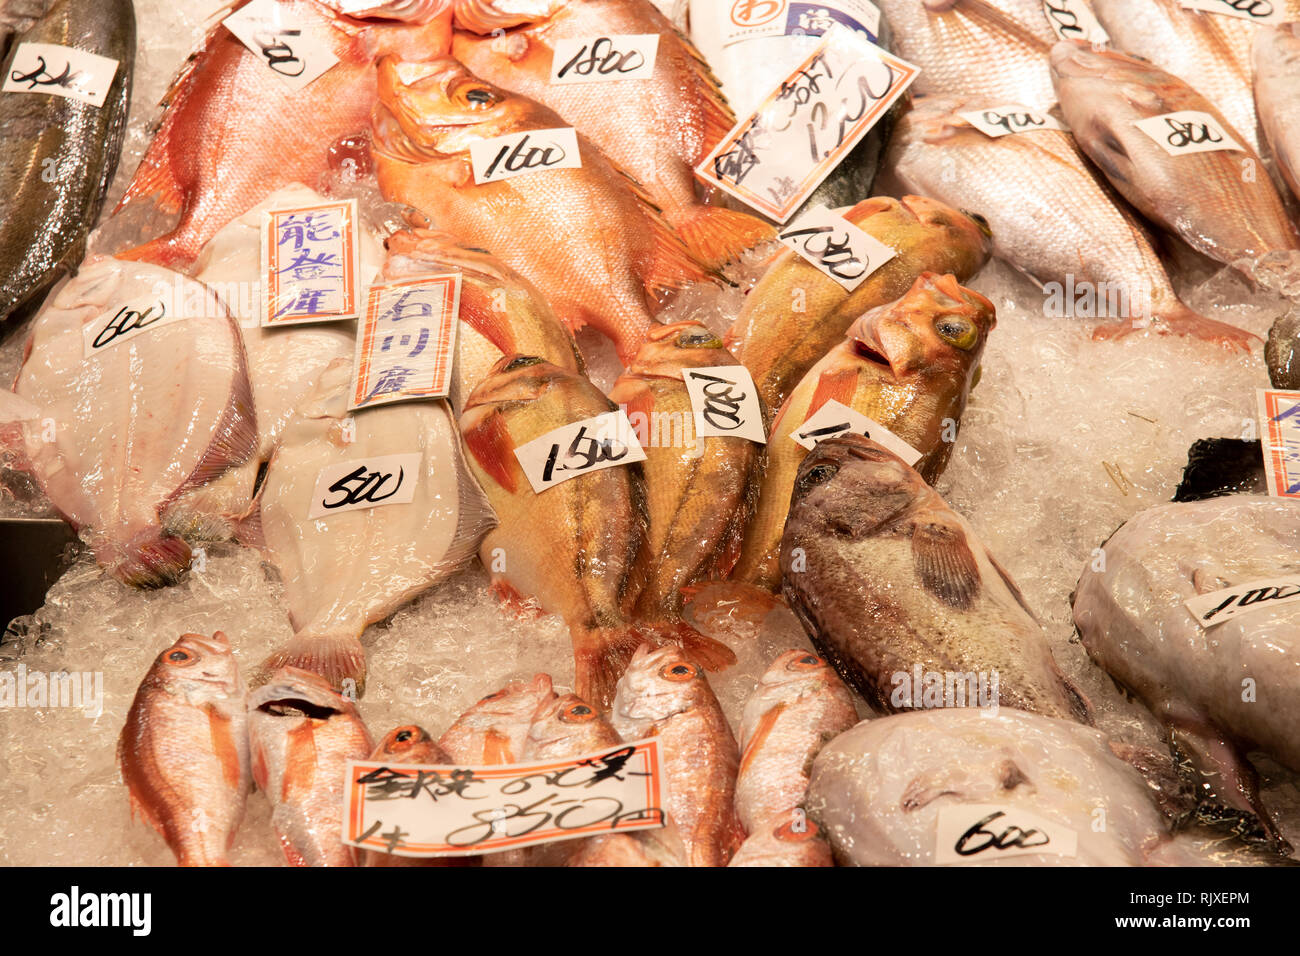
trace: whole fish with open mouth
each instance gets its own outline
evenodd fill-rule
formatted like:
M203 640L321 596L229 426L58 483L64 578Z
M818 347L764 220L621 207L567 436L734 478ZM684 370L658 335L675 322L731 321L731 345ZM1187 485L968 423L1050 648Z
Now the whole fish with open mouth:
M780 654L762 675L758 686L745 703L741 731L741 755L736 786L736 805L739 818L750 837L770 833L780 843L780 824L798 825L813 761L822 745L858 723L858 716L852 695L826 660L808 651L795 649Z
M504 357L469 397L459 422L470 466L498 516L499 526L484 538L479 552L484 565L493 571L493 589L510 601L534 598L545 612L562 614L571 632L578 695L603 709L612 700L615 684L636 648L648 635L627 613L635 595L632 572L645 532L644 482L638 463L584 473L536 493L515 456L515 449L564 425L613 411L617 408L584 377L529 356ZM730 650L704 637L681 621L662 628L646 625L660 635L690 644L716 667L735 662Z
M334 692L320 675L292 668L278 670L269 682L248 695L248 725L253 777L272 805L272 823L291 866L352 866L356 864L356 850L342 841L347 760L366 760L375 747L354 702Z
M1058 718L1090 722L1090 704L1057 667L1044 633L1012 579L982 545L967 522L899 458L861 435L848 434L819 443L801 465L780 550L784 595L815 646L876 711L887 713L930 706L930 680L924 689L911 686L914 670L930 675L960 675L947 706L1006 706ZM976 701L976 675L984 682Z
M191 493L254 456L257 427L240 331L223 304L204 285L157 266L105 257L85 266L46 303L31 325L31 339L13 391L38 408L45 417L27 426L23 451L26 465L54 506L93 546L98 562L129 586L148 588L173 584L190 564L191 547L168 529L204 522L194 514Z
M1300 22L1290 22L1271 26L1262 26L1256 32L1252 55L1254 70L1254 102L1260 124L1280 175L1293 195L1300 200L1300 103L1295 93L1300 86Z
M764 447L740 436L698 436L696 418L684 378L686 370L739 366L718 337L702 325L687 321L654 328L633 362L615 384L608 398L627 411L632 426L639 429L647 458L642 464L649 524L634 571L641 589L633 612L643 620L669 620L679 615L683 605L682 589L710 576L726 576L738 556L741 537L756 498L756 482L761 470ZM720 385L719 398L738 401L744 396L738 385ZM765 414L758 426L766 433ZM728 408L719 404L719 415Z
M439 746L449 754L453 762L468 765L495 765L521 762L533 715L546 702L556 698L550 675L537 674L531 682L513 681L484 697L464 712L438 740Z
M218 631L210 638L187 633L158 656L138 689L119 738L117 760L134 810L163 836L182 866L226 866L228 852L242 817L251 783L244 685L226 635Z
M1256 262L1270 253L1282 260L1291 281L1300 281L1300 237L1289 220L1280 197L1268 175L1245 176L1244 168L1263 169L1260 158L1212 104L1183 81L1142 60L1111 52L1095 52L1089 45L1063 41L1052 48L1051 65L1063 114L1079 145L1115 187L1142 214L1201 253L1227 265L1240 265L1248 275L1264 283L1275 277L1262 274ZM1243 150L1220 150L1172 155L1133 123L1186 109L1210 114Z
M538 169L508 178L476 184L470 146L504 135L566 127L565 121L547 107L478 78L450 56L419 64L388 56L378 63L380 106L374 111L372 148L379 185L387 199L405 203L469 245L487 250L536 286L571 330L589 324L614 342L624 363L630 361L649 329L660 296L708 275L708 269L691 255L634 183L609 163L594 143L577 133L580 167ZM535 136L528 139L535 150L546 144Z
M616 165L640 184L691 252L710 268L720 266L748 248L773 236L772 227L756 217L719 206L705 206L697 200L694 169L737 122L701 55L648 0L557 0L536 6L533 16L509 0L458 0L452 53L471 71L491 83L545 104L586 136ZM657 35L659 44L650 77L595 83L554 83L550 81L557 46L564 41L624 35ZM594 64L600 56L594 48L587 55ZM575 62L569 72L584 68Z
M900 200L875 196L842 213L846 219L898 253L865 279L852 293L791 249L782 249L749 294L725 341L732 354L750 370L764 402L777 411L805 373L835 345L864 311L893 302L905 294L922 272L953 273L960 282L971 278L987 261L992 248L987 223L935 201L909 195Z
M397 280L428 274L460 272L461 282L455 361L452 366L450 401L457 413L463 409L465 399L503 356L517 354L536 355L559 367L578 373L584 372L584 364L572 336L534 286L489 253L461 246L453 235L421 229L406 229L387 238L388 258L383 271L384 279Z
M1020 103L1039 110L1050 110L1056 99L1046 65L1046 56L1056 38L1047 21L1040 0L883 0L878 4L892 27L895 53L922 68L913 88L918 94L943 93L989 97L1004 103Z
M734 736L702 668L679 648L667 646L654 649L644 644L637 649L619 683L610 718L615 729L626 742L654 736L662 742L668 787L666 810L685 844L691 866L725 866L745 835L736 814L734 800L739 754Z
M1196 314L1178 300L1146 228L1088 162L1068 131L1038 128L999 137L989 137L958 114L1005 106L995 101L946 97L923 97L898 122L886 156L892 192L922 193L945 202L960 202L984 216L992 229L995 253L1039 284L1073 282L1117 295L1119 318L1142 322L1152 318L1161 331L1192 335L1227 345L1246 347L1255 337L1234 327ZM1132 330L1133 324L1122 322L1097 328L1098 337ZM1010 168L1023 172L1012 180L1003 174Z
M767 446L767 461L757 505L732 576L734 581L770 592L780 589L779 552L797 472L808 451L793 438L809 418L833 400L869 417L923 454L915 468L930 481L937 477L947 464L969 393L977 378L982 351L997 319L991 301L959 285L955 277L923 273L900 300L862 315L844 339L806 374L776 417Z
M450 576L472 558L479 541L494 522L489 506L466 470L452 412L444 401L399 402L348 413L352 379L352 361L343 359L331 365L285 429L282 442L269 465L259 495L260 542L269 560L279 569L294 636L262 665L265 671L291 665L321 674L337 689L351 679L362 694L367 670L360 637L368 625L380 621L422 592ZM418 455L418 464L409 471L398 463L379 471L375 459L408 454ZM319 496L318 483L328 472L336 477ZM385 501L409 487L409 501ZM378 503L358 509L343 506L368 502Z
M35 305L61 275L76 269L85 253L86 237L96 220L120 156L127 120L136 44L135 16L131 0L59 0L44 11L30 4L8 4L5 15L17 26L25 27L0 54L5 80L23 75L13 66L23 43L56 44L115 60L117 69L100 106L49 93L37 85L41 77L27 77L28 87L0 94L0 127L4 130L6 159L0 172L0 322L25 305ZM47 78L57 76L62 66L51 62ZM21 15L38 17L33 23Z
M358 172L368 166L364 139L376 97L375 60L392 52L413 58L444 54L450 45L450 6L443 3L435 15L429 3L376 5L376 20L340 14L337 9L357 7L345 0L275 0L286 16L315 27L339 62L306 86L295 90L223 25L214 23L198 50L189 58L164 99L165 110L160 125L113 218L154 230L160 214L177 219L174 228L120 255L185 268L219 229L279 188L295 182L316 188L331 168L341 168L350 161ZM236 1L225 12L234 12L245 5Z

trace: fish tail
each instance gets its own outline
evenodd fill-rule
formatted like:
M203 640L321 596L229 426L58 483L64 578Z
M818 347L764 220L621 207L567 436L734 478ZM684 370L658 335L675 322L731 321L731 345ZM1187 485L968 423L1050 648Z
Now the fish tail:
M728 646L703 634L684 620L641 625L640 630L644 638L658 645L673 644L681 648L692 659L709 671L720 671L737 663L736 655Z
M356 635L321 635L298 633L262 662L261 672L268 675L284 667L293 667L312 672L326 679L334 690L345 694L349 688L347 681L353 681L356 697L363 695L367 671L365 651Z
M1178 303L1174 306L1154 314L1149 318L1129 319L1099 326L1092 332L1095 340L1117 339L1149 327L1161 334L1188 336L1209 342L1229 350L1250 352L1260 337L1238 327L1203 316Z
M773 227L753 216L719 206L701 206L692 207L691 214L675 224L682 242L695 257L710 268L717 268L736 259L746 250L763 241L774 239L775 233Z
M150 528L136 535L122 550L121 556L108 563L114 576L129 586L141 589L155 589L175 584L190 565L192 555L190 547L184 540L170 535L161 528Z
M776 594L760 585L740 580L712 580L686 586L680 589L694 619L722 616L757 625L774 609L783 603Z
M609 628L595 628L574 637L575 671L575 690L578 696L605 711L612 706L617 683L625 671L636 649L644 640L638 628L630 626Z

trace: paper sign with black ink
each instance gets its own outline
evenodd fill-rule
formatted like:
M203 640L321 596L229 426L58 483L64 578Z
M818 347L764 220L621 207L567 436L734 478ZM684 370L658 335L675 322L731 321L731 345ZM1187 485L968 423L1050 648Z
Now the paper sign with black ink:
M695 430L697 437L730 436L744 438L760 444L766 444L766 436L758 393L751 374L743 365L738 365L683 369L683 377L693 409Z
M312 519L323 518L333 514L413 502L418 483L422 480L422 453L416 452L345 461L322 469L318 475L308 516Z
M804 448L811 451L818 442L849 432L860 434L877 443L900 458L910 467L920 460L922 453L872 419L834 399L825 404L789 436Z
M884 244L837 213L823 205L810 209L778 234L778 240L849 291L856 289L868 276L897 255L896 250Z
M593 471L644 461L647 457L626 414L620 410L565 425L516 448L515 454L534 491L540 493L561 482Z
M1027 855L1043 854L1064 857L1077 856L1078 833L1072 829L1010 805L956 803L945 805L938 812L936 826L935 864L976 863Z
M449 396L459 310L460 273L447 275L427 276L375 286L369 288L366 315L358 326L351 410L398 401L445 397Z

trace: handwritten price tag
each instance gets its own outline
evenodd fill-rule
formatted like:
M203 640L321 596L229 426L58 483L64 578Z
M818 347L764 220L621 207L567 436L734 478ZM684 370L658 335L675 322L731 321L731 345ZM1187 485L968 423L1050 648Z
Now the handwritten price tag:
M1185 9L1209 12L1244 19L1258 23L1278 23L1287 21L1287 11L1283 0L1180 0L1180 6Z
M295 90L304 88L339 62L329 39L329 26L321 19L304 11L303 4L289 7L272 0L253 0L222 21L224 25L281 80Z
M152 330L180 321L185 317L182 312L169 309L166 298L151 301L125 304L105 312L91 322L83 326L83 357L90 357Z
M957 114L986 135L995 138L1010 134L1043 129L1062 130L1066 128L1048 114L1034 111L1020 105L1007 105L992 108L962 112Z
M1208 628L1246 613L1300 600L1300 575L1286 575L1273 578L1251 581L1228 588L1202 594L1187 600L1184 604L1201 626Z
M61 45L30 42L20 44L12 59L9 71L0 92L35 92L59 96L102 108L119 66L117 60Z
M644 461L647 457L624 411L613 411L560 427L515 449L515 454L534 491L540 493L559 483L592 471Z
M1242 146L1235 141L1212 115L1199 111L1178 111L1134 122L1135 126L1147 135L1168 153L1175 156L1186 154L1225 150L1244 151Z
M766 97L756 112L733 128L695 170L701 179L726 191L779 222L785 222L914 81L920 69L871 44L852 31L838 25L827 31L821 44L788 79Z
M1271 389L1257 389L1257 397L1262 437L1262 448L1270 496L1300 498L1300 391L1291 391Z
M383 505L406 504L413 501L420 474L422 455L418 452L345 461L324 468L318 474L308 518L315 519L343 512L369 509Z
M356 347L351 410L399 401L449 396L459 304L461 274L422 277L369 288L366 314L359 326Z
M744 438L760 444L766 444L766 437L757 389L749 372L742 364L683 370L683 377L693 409L696 435L700 437L729 436Z
M653 76L659 41L659 34L617 34L611 35L576 38L561 38L556 41L549 83L568 84L602 82L624 79L649 79Z
M882 243L840 215L823 205L811 209L778 235L779 240L847 290L853 291L872 273L897 255L896 250Z
M1043 0L1044 11L1050 25L1058 39L1088 41L1097 44L1109 44L1110 37L1096 18L1085 0Z
M1028 855L1045 854L1069 858L1077 855L1077 832L1058 823L1014 807L984 804L944 805L937 814L935 864L978 862Z
M470 147L472 169L476 184L485 184L532 172L568 168L580 168L582 164L575 130L569 127L551 129L531 130L497 137L472 143Z
M869 417L835 400L830 400L817 411L806 419L802 426L791 433L790 437L804 448L811 451L817 443L851 431L878 443L887 450L896 455L911 468L922 457L922 453Z
M344 842L365 849L409 857L473 855L599 834L663 827L666 791L660 768L662 759L659 741L650 739L559 761L541 763L471 767L444 765L387 764L374 761L349 761L345 800Z
M261 324L267 326L355 319L359 317L358 275L359 271L358 219L356 199L288 209L270 210L263 214L262 267L264 283Z

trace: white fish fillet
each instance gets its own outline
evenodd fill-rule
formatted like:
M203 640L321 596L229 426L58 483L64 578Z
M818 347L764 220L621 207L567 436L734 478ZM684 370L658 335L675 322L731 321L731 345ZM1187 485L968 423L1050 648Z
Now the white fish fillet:
M29 465L53 505L90 540L100 562L126 583L145 588L172 583L189 564L190 546L163 530L173 522L172 511L181 497L249 459L256 446L256 425L242 342L235 321L205 287L175 272L150 264L103 258L89 264L59 290L34 321L27 356L13 390L41 409L46 419L25 431ZM124 307L145 310L160 303L179 320L158 323L85 357L82 328L91 322L101 329Z
M366 626L380 620L460 568L475 552L480 540L495 523L495 517L473 478L465 471L458 432L448 405L441 401L403 402L367 409L351 417L346 410L351 381L351 360L342 360L327 369L314 392L287 426L259 494L261 533L267 555L280 571L295 637L268 662L268 667L297 666L323 675L338 689L350 677L361 688L366 671L359 638ZM308 518L321 469L363 459L410 453L421 454L419 473L405 480L414 481L415 495L412 502L335 512L320 518Z

